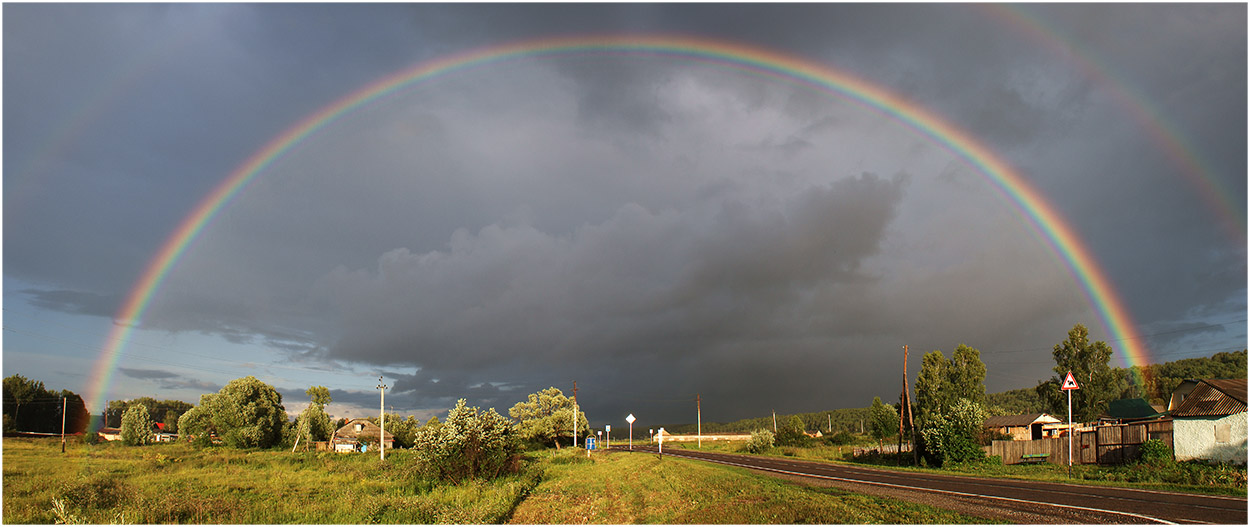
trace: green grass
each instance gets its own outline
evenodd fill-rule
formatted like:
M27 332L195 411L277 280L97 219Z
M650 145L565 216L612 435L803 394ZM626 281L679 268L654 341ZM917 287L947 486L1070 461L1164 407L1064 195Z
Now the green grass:
M908 466L911 461L910 454L906 455L901 468L893 455L874 458L849 459L854 446L835 446L824 445L809 447L776 447L759 455L839 463L847 463L876 466L887 469L1041 481L1066 482L1105 486L1186 492L1205 494L1247 496L1247 472L1245 467L1222 465L1212 466L1197 462L1187 462L1158 465L1148 465L1133 463L1122 465L1073 465L1071 478L1067 466L1046 463L1030 465L1005 465L989 463L972 464L938 468ZM665 448L684 448L709 452L742 453L743 442L705 441L700 449L690 442L666 444Z
M201 449L183 444L163 444L132 448L115 443L93 446L74 444L62 455L59 442L41 439L4 439L3 514L5 523L192 523L265 524L298 523L321 524L499 523L505 519L541 477L540 467L531 463L522 473L488 483L470 482L459 485L436 485L421 477L409 452L390 452L386 463L369 454L295 453L276 451L244 451L222 448Z
M986 519L967 516L937 508L903 502L890 498L861 495L834 489L801 485L735 468L638 452L595 453L592 459L585 458L583 452L566 450L558 453L547 453L545 479L516 510L510 521L522 524L688 524L692 523L767 524L821 523L828 524L917 524L986 523Z

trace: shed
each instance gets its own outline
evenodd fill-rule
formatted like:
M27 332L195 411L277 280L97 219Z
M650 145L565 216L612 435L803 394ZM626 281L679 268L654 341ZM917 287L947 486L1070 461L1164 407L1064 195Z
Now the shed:
M1172 411L1174 451L1177 460L1200 460L1232 462L1245 464L1247 460L1247 379L1204 379L1194 382L1191 389L1187 380L1182 387L1189 392ZM1173 401L1178 400L1174 392Z
M1042 439L1044 435L1043 425L1047 424L1060 423L1060 419L1045 413L1034 413L1008 416L996 416L986 419L983 426L988 429L995 430L1001 433L1009 435L1015 440L1025 440Z
M388 449L393 448L394 440L393 435L388 432L381 431L378 425L364 418L356 418L349 421L334 433L331 441L335 446L335 451L339 451L338 444L357 442L374 445L373 448L377 448L377 444L379 440L379 432L383 433L384 446Z

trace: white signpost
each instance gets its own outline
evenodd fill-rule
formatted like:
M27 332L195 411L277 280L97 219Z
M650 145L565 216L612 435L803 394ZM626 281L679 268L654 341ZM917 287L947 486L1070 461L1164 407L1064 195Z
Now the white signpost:
M658 433L656 436L658 440L658 451L661 458L662 458L662 447L665 430L662 426L658 431Z
M628 422L630 426L629 433L629 450L633 451L632 450L632 425L636 419L631 412L626 418L627 423Z
M1073 436L1074 432L1072 422L1072 408L1071 399L1072 391L1080 389L1071 371L1068 371L1067 375L1061 387L1062 390L1067 392L1068 404L1068 425L1069 446L1068 467L1069 477L1071 477L1071 471L1073 451Z

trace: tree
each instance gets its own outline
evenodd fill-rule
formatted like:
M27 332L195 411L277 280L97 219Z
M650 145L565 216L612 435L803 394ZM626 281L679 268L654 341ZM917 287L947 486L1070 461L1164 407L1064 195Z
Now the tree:
M550 387L529 395L526 401L516 403L509 411L509 415L518 422L517 430L523 440L544 444L550 443L558 449L562 439L567 438L571 441L573 430L573 401L562 393L558 388ZM590 431L588 421L584 413L578 411L578 436L585 437Z
M806 435L804 423L799 416L793 414L783 426L779 427L776 437L776 444L780 446L807 446L811 444L810 437Z
M123 442L128 445L137 446L151 444L154 439L153 429L155 425L146 407L141 404L133 404L123 415L121 425L121 434Z
M924 355L922 359L922 365L915 386L917 396L916 413L917 426L923 428L935 420L948 405L946 401L949 363L940 350L935 350Z
M898 415L893 407L882 403L880 397L875 397L870 408L871 422L871 436L877 440L880 448L884 439L893 435L898 426Z
M467 407L464 399L460 399L448 415L447 421L436 426L425 426L417 433L416 444L419 458L427 472L442 480L456 482L473 478L489 479L516 469L518 464L519 443L515 429L510 421L497 413L493 408L484 412L475 407Z
M306 392L312 402L323 407L331 402L332 400L329 389L319 385L310 387Z
M328 441L335 430L330 417L321 405L312 402L298 417L296 423L297 436L302 438L302 441L310 442L315 441Z
M44 397L47 392L42 382L28 379L21 375L17 374L4 378L3 385L4 414L12 415L15 429L23 429L21 414L22 407ZM11 406L13 412L9 412Z
M985 386L986 368L980 357L979 350L960 343L952 355L952 360L947 360L939 349L923 355L921 370L916 381L917 403L916 407L917 426L922 429L936 421L937 417L950 409L951 405L962 398L982 405L985 400Z
M281 396L273 387L251 376L232 380L216 394L201 395L200 404L185 413L179 421L179 428L186 434L195 435L202 443L208 441L210 434L216 434L224 444L237 448L267 448L281 443L287 419Z
M986 368L980 357L980 351L961 343L953 352L948 371L948 380L946 400L952 402L964 399L977 404L984 404L985 398L985 388Z
M1057 375L1035 387L1038 394L1047 404L1048 411L1056 415L1066 415L1068 410L1067 395L1062 393L1060 387L1067 373L1071 371L1080 388L1072 391L1072 407L1073 419L1078 422L1088 422L1096 420L1106 409L1110 402L1117 399L1122 390L1122 384L1109 364L1113 349L1103 341L1089 342L1088 331L1083 325L1077 324L1068 333L1067 339L1054 347L1053 355L1056 365L1053 370Z
M311 401L309 405L299 416L295 424L296 441L301 437L308 442L329 440L336 429L329 415L325 411L324 406L332 401L328 388L321 386L313 386L305 391Z

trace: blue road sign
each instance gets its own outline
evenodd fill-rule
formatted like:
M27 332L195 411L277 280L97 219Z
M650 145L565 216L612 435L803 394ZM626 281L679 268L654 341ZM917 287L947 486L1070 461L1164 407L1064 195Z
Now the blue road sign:
M586 449L589 450L594 450L595 448L596 442L594 437L588 437L586 440Z

